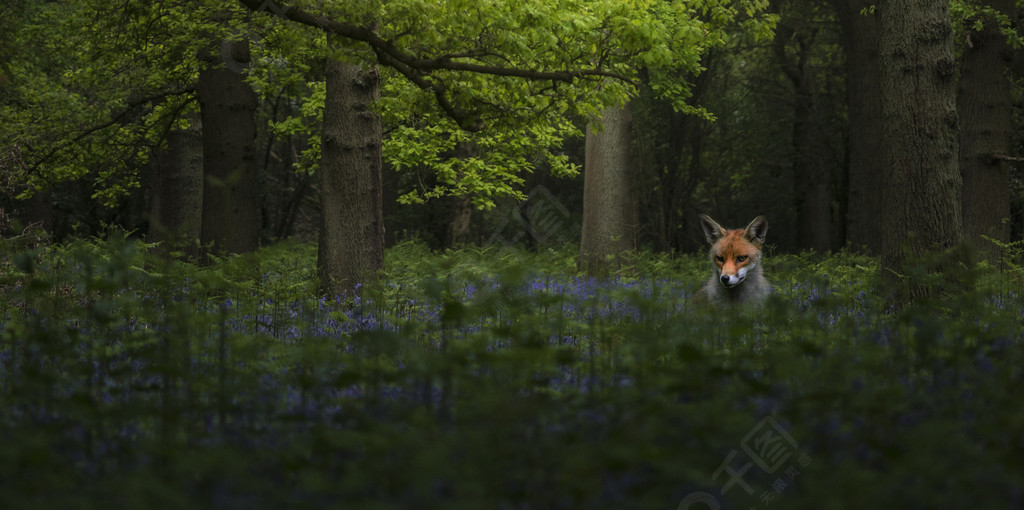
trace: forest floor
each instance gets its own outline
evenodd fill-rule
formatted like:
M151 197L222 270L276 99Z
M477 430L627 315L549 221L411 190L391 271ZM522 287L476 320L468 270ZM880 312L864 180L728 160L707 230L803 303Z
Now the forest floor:
M4 509L23 508L567 508L1014 508L1024 506L1024 402L1016 393L1024 380L1024 277L1013 267L964 269L962 291L897 309L887 305L876 259L848 253L769 256L765 271L776 292L757 309L708 309L691 299L710 269L705 257L641 254L623 269L600 279L577 273L573 247L538 252L473 248L437 253L411 242L389 249L383 279L349 300L316 297L315 246L287 242L205 267L154 257L142 243L114 239L45 247L0 257L3 314L0 318L0 432L11 439L0 444L0 500Z

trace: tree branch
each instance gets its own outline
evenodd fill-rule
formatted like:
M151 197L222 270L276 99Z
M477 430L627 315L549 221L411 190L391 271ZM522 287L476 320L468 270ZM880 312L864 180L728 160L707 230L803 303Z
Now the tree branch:
M1024 162L1024 157L1016 157L1003 154L993 154L992 157L996 159L1005 161L1014 162Z
M83 130L77 135L65 143L58 144L40 158L32 162L28 167L27 173L31 173L62 150L80 141L95 132L111 126L117 123L136 108L149 102L169 96L191 93L195 91L194 86L187 86L182 88L170 91L165 91L138 99L130 102L128 106L113 116L110 120L90 127Z
M376 55L379 64L393 68L423 90L432 92L443 110L461 124L468 122L466 113L455 108L447 98L447 87L428 78L432 73L439 70L461 71L496 76L519 78L532 81L571 82L581 79L614 79L637 85L630 77L597 67L569 70L541 70L475 63L456 59L490 56L508 61L505 57L482 50L458 54L449 54L434 58L420 58L403 51L392 42L383 38L372 29L319 16L290 6L279 6L274 0L239 0L241 4L254 12L267 12L291 21L320 29L329 33L368 44Z
M245 6L255 12L268 12L298 23L313 27L350 39L367 43L379 54L387 55L394 62L399 62L413 69L426 73L438 70L452 70L499 76L516 77L530 80L571 82L581 78L609 78L634 83L628 76L598 68L556 71L534 70L472 63L453 60L454 58L473 55L448 55L433 59L419 58L404 52L390 41L384 39L371 29L330 19L288 6L280 7L272 0L238 0Z

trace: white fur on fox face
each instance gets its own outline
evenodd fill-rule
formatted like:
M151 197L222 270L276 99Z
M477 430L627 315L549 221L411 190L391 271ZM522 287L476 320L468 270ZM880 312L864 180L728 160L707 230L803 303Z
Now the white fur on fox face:
M740 268L735 275L730 275L724 274L719 271L720 275L719 281L721 282L723 286L730 288L742 282L746 277L748 273L752 268L756 267L756 263L752 263Z
M728 288L732 287L736 285L742 281L742 278L735 275L723 275L719 278L722 285Z

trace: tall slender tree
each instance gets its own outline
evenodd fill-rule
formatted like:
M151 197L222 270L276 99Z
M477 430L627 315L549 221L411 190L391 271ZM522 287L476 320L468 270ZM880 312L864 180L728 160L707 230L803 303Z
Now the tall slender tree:
M826 132L819 117L819 85L813 68L812 53L818 28L818 23L788 23L784 20L778 26L774 45L776 60L793 87L793 125L792 129L793 159L793 173L797 226L797 240L799 248L827 252L831 249L831 174L827 160L827 149Z
M963 180L962 213L965 242L972 246L980 256L994 262L1000 255L998 246L982 236L1005 242L1009 240L1010 198L1011 187L1009 165L1006 156L1011 153L1012 91L1008 74L1014 54L1001 30L997 15L1010 16L1014 11L1014 0L987 0L987 4L995 11L983 11L978 15L979 31L971 24L966 24L962 52L962 63L957 100L961 123L960 144L960 170Z
M846 59L846 83L848 126L847 157L846 245L878 255L882 250L881 222L878 215L882 211L883 189L880 185L886 172L885 152L880 149L883 145L881 94L881 72L879 53L879 30L878 13L870 9L875 0L833 0L841 27L841 39Z

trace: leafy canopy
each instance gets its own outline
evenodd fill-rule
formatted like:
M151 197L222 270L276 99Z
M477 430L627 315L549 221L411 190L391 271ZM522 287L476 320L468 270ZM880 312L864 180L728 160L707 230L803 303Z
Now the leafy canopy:
M439 1L395 0L372 3L330 2L315 11L304 11L301 1L287 6L242 0L248 7L315 27L354 44L350 51L338 56L383 66L384 84L378 108L389 129L383 153L394 168L420 170L435 176L436 183L407 192L401 199L409 203L446 195L471 195L479 208L493 207L495 195L521 197L521 175L545 164L555 175L572 176L580 170L560 150L565 139L581 135L578 121L595 121L605 106L627 102L644 80L681 110L704 114L700 108L685 103L691 92L688 80L701 71L700 60L709 48L720 45L733 35L764 37L770 35L775 18L760 14L768 3L760 0L731 2L704 0L676 2L649 0L534 0L517 2L456 0ZM322 107L306 109L319 114Z
M451 194L469 194L479 207L490 207L498 195L520 196L521 175L544 165L557 175L575 175L579 170L560 149L565 139L580 135L579 121L594 121L605 106L628 101L643 80L683 110L701 114L701 109L686 104L690 78L701 71L700 60L707 50L734 36L769 36L775 19L763 14L767 0L519 0L383 0L375 2L198 1L194 2L123 0L115 7L98 0L76 0L57 3L26 3L15 31L3 34L3 46L17 50L0 61L4 78L0 86L0 118L4 131L0 152L11 189L25 196L60 182L89 179L95 200L112 206L139 186L139 172L169 130L181 125L182 114L195 107L194 82L205 66L238 64L218 52L228 40L246 38L252 43L253 63L239 69L263 98L285 96L302 105L300 117L270 125L275 134L305 134L310 143L298 166L308 172L316 169L323 98L323 58L346 58L383 67L382 98L376 106L386 124L385 157L392 166L433 174L433 183L404 195L408 203ZM328 34L339 43L328 50Z

